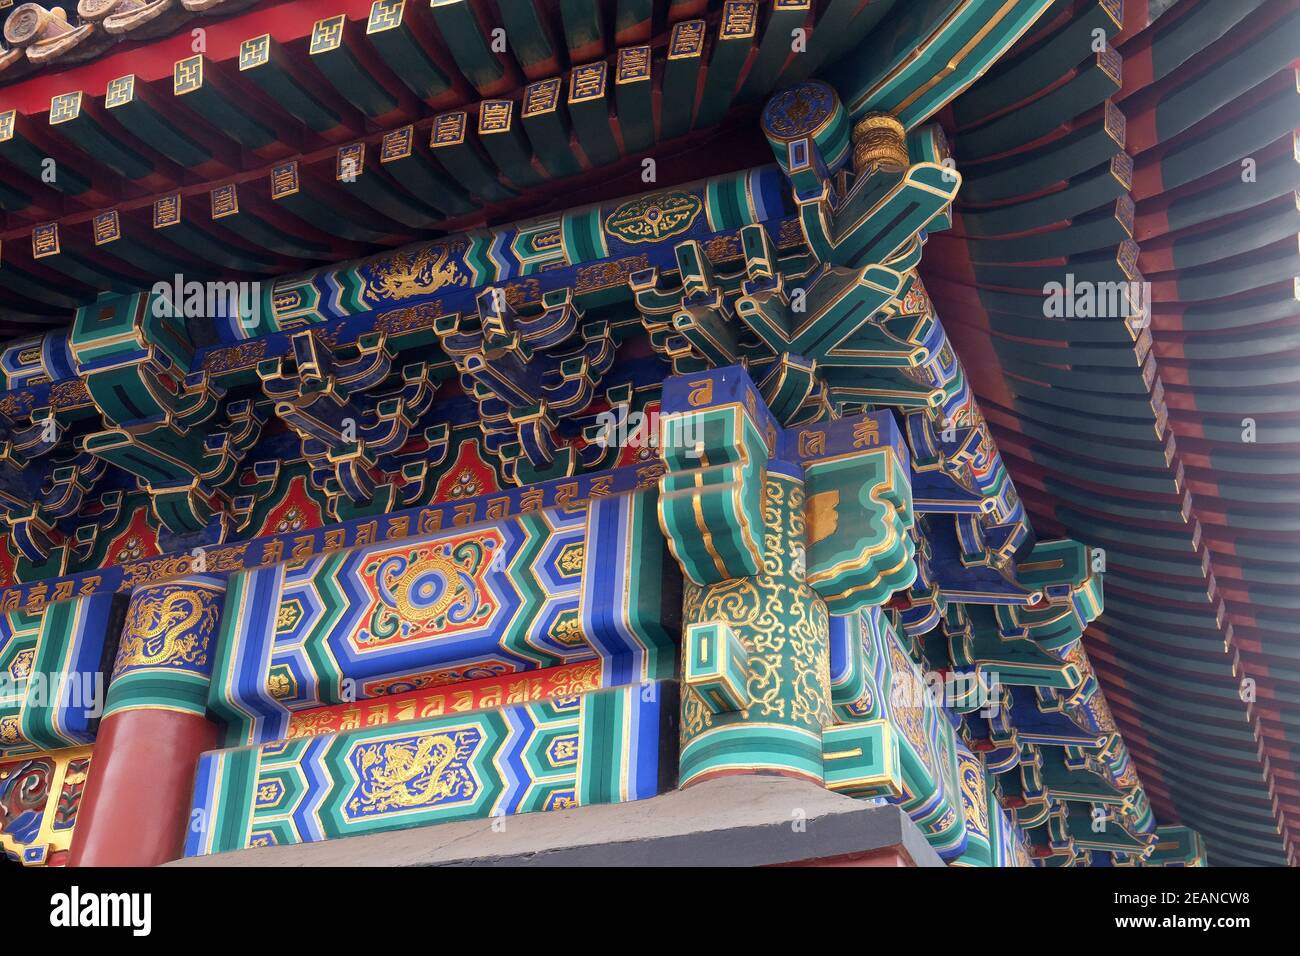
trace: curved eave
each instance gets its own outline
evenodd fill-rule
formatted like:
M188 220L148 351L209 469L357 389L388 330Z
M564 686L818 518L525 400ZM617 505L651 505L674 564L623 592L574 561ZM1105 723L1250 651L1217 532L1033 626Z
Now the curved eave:
M1159 817L1201 830L1212 863L1271 864L1294 862L1300 820L1298 687L1300 656L1294 648L1300 537L1300 418L1295 411L1300 360L1300 227L1294 191L1300 176L1292 129L1300 122L1300 95L1294 63L1300 4L1280 0L1245 4L1179 4L1149 24L1146 4L1128 4L1124 24L1106 25L1101 4L1086 4L1034 32L949 113L957 161L974 196L959 202L951 232L934 240L922 268L972 380L1006 461L1040 532L1069 534L1108 551L1106 611L1084 637L1114 714ZM1049 315L1043 311L1044 286L1071 273L1081 282L1149 281L1151 321ZM1081 84L1090 60L1074 68L1050 54L1091 18L1107 33L1122 71L1109 83ZM1014 118L1052 114L1056 128L1028 129ZM1082 150L1090 167L1060 165ZM1017 166L1026 172L1018 193L1009 171Z

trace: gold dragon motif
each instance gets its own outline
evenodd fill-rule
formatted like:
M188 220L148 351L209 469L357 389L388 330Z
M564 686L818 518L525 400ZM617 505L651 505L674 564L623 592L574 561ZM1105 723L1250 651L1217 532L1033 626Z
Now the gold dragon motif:
M359 795L350 802L350 809L355 813L372 813L433 806L448 799L472 794L475 786L466 764L478 738L473 731L427 733L418 737L372 744L361 748L354 757L361 780Z
M451 256L460 252L459 247L436 244L396 252L390 257L376 264L366 280L366 295L373 300L395 300L431 293L448 286L466 286L470 278L462 265Z
M207 662L208 640L215 627L218 611L212 592L193 588L163 588L136 596L132 601L115 662L114 675L130 667L204 666Z

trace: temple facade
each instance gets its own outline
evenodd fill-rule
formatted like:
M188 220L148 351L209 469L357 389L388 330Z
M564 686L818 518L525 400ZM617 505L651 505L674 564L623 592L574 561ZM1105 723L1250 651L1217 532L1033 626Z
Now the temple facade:
M511 831L569 862L841 863L980 867L1278 865L1295 863L1300 675L1293 641L1298 574L1300 231L1300 3L1295 0L83 0L76 6L6 5L0 67L0 848L26 866L153 865L385 860L381 833L412 829L413 846L456 833L461 862L508 854L491 834ZM730 804L764 808L772 828L818 835L793 844L725 820Z

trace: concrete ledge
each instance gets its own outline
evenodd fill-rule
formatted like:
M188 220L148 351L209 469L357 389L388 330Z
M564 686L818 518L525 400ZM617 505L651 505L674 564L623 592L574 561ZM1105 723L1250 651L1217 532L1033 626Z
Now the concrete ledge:
M940 866L944 865L909 818L896 806L876 806L828 791L809 782L781 777L740 775L716 779L643 801L443 824L300 845L250 849L178 861L168 866L752 866L817 861L852 863L875 854L893 865Z

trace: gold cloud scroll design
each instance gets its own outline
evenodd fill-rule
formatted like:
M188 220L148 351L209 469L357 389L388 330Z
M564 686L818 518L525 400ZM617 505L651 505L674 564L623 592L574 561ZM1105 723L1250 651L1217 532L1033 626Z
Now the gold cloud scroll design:
M667 191L637 198L619 205L605 220L605 229L608 234L629 244L657 242L688 231L704 208L699 197L683 191Z

